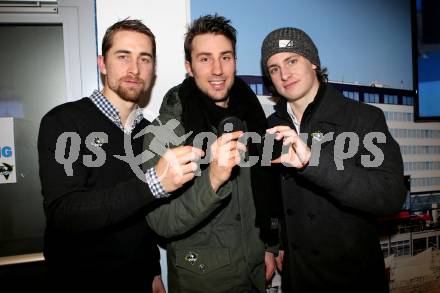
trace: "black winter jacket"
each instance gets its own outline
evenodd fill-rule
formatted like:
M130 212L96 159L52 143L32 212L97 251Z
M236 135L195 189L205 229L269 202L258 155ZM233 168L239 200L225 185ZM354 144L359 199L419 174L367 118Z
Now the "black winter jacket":
M375 217L396 212L401 208L406 192L403 179L403 164L398 144L390 135L383 114L379 108L347 99L329 84L321 84L316 98L307 108L301 121L300 132L308 134L308 145L321 144L319 163L312 147L312 157L308 166L300 170L283 166L279 168L282 187L283 206L285 219L284 234L286 253L283 266L283 292L322 292L330 290L337 292L388 292L388 287L384 267L384 262L375 225ZM286 109L288 103L283 99L275 106L276 112L268 118L270 126L287 125L294 127ZM352 135L351 142L353 149L348 148L348 138L343 144L343 135ZM356 135L359 139L359 145L355 154L351 155L356 146ZM370 140L380 132L378 140ZM333 131L333 139L329 139Z

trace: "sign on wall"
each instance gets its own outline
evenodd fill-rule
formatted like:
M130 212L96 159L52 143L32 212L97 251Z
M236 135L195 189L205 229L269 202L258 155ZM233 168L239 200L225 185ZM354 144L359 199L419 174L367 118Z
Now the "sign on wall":
M15 155L14 132L13 118L0 118L0 184L11 183L16 183L16 174Z

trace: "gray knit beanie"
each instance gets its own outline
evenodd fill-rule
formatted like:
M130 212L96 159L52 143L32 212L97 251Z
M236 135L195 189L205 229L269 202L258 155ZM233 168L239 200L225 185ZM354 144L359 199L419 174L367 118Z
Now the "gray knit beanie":
M262 44L261 52L263 68L266 69L268 59L274 54L282 52L291 52L299 54L306 58L313 64L320 67L320 61L317 48L310 37L303 31L297 28L285 27L273 31L267 35Z

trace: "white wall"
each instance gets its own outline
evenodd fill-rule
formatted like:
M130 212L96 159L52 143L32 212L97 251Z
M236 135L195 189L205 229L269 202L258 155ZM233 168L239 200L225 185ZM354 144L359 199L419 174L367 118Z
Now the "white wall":
M157 55L157 78L153 90L150 102L144 110L144 113L147 119L152 120L157 116L164 94L172 87L181 82L185 77L183 44L187 21L189 18L189 0L128 0L124 1L112 0L96 0L97 30L98 50L100 55L101 45L101 41L106 29L116 21L124 19L128 17L142 20L152 31L156 35ZM166 278L167 276L166 256L165 251L161 249L161 257L162 277L167 288Z
M153 89L151 100L144 111L147 118L151 120L156 117L164 94L173 86L181 82L185 76L183 42L189 10L189 0L128 0L124 1L112 0L96 0L97 20L97 34L99 53L101 46L101 41L106 29L116 21L124 19L128 17L142 20L152 31L156 35L157 51L157 78L156 83Z

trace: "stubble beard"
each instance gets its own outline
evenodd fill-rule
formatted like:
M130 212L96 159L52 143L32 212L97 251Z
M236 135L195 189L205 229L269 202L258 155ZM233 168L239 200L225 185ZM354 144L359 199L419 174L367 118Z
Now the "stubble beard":
M142 84L137 88L136 87L124 86L123 83L123 79L120 79L118 83L113 90L120 98L126 101L132 102L135 103L139 103L140 100L142 96L146 93L145 86L145 82L141 80L138 81Z

